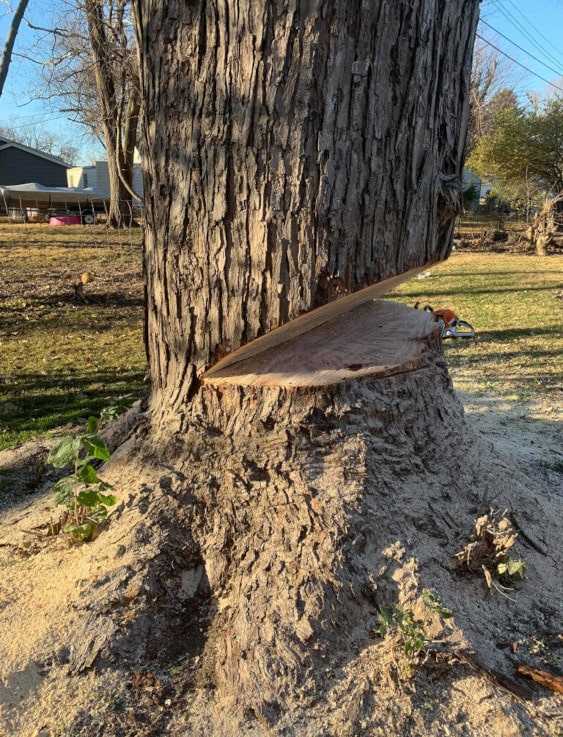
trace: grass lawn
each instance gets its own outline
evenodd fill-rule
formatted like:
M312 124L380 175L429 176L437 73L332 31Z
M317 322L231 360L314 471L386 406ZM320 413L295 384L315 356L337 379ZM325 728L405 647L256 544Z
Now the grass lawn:
M116 402L132 402L147 389L142 379L147 371L142 337L143 305L140 229L122 232L108 231L102 226L77 226L50 228L46 224L0 224L0 448L9 447L58 427L74 424ZM86 303L76 297L74 287L86 271L92 280L84 288Z
M0 223L0 448L6 448L58 428L83 422L87 417L120 400L132 401L148 390L143 381L146 365L142 335L143 310L140 231L110 232L102 226L53 228L43 225ZM555 296L562 283L563 257L457 252L448 261L433 268L429 278L411 280L387 297L410 305L427 303L436 309L448 307L477 328L477 340L445 341L445 350L456 385L510 399L531 398L554 403L561 403L563 339L561 330L563 301ZM73 286L85 271L93 278L85 287L86 304L76 297Z
M429 278L418 278L402 285L386 298L400 301L412 306L419 300L421 308L428 303L435 309L450 308L462 319L472 324L477 332L477 339L444 340L445 352L456 386L470 387L473 392L490 393L508 400L541 399L546 402L561 403L563 386L563 301L560 296L563 285L563 256L540 257L532 255L454 252L449 260L431 269Z

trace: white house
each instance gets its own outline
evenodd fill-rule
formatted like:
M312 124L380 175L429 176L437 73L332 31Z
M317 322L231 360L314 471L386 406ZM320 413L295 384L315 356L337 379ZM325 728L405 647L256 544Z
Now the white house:
M464 168L463 170L462 183L462 190L464 191L472 187L474 187L479 195L478 199L475 203L475 208L477 204L485 204L486 198L489 192L494 189L494 185L487 180L478 177L468 170Z
M69 187L92 188L103 194L110 195L110 191L108 165L108 161L96 161L91 165L73 167L67 170L67 183ZM133 173L133 189L141 198L143 194L143 183L141 167L139 163L135 163Z

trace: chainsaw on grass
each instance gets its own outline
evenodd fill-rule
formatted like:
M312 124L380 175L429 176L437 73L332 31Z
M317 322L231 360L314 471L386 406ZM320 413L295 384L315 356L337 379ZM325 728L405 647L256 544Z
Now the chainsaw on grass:
M434 318L442 327L442 338L471 338L475 337L475 330L469 323L460 319L451 309L445 309L435 310L429 305L425 305L423 310L431 314ZM415 309L419 308L418 301L415 305Z

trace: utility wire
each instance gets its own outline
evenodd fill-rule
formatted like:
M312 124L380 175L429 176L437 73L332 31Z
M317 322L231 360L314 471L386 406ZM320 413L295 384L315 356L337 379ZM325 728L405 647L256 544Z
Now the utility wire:
M528 41L533 46L544 56L549 60L558 65L562 63L561 58L557 58L540 44L536 39L520 22L509 10L503 7L499 0L493 0L493 3L500 12L516 30L524 36ZM528 21L535 32L539 35L539 31Z
M38 119L29 123L21 123L19 116L15 121L12 119L0 120L0 127L11 128L16 122L19 129L20 128L31 128L59 120L64 119L70 122L76 122L64 115L56 115L58 116L42 118L37 115Z
M519 66L529 73L551 86L563 93L563 88L557 85L538 74L534 72L530 69L503 51L481 35L477 33L477 37L489 46L497 51L507 58L511 61Z
M49 119L54 120L58 119L67 118L67 115L57 113L54 111L51 112L41 112L24 115L15 114L8 118L0 119L0 124L11 124L15 122L19 124L21 120L33 118L38 119L37 122L43 122L42 120L38 120L44 116L56 116Z
M550 66L532 54L521 46L499 31L491 25L482 19L481 22L497 34L506 40L535 61L556 74L558 77L562 77L563 73L562 71Z
M511 0L507 0L510 4L520 15L528 24L532 29L536 33L554 49L558 53L560 57L562 56L560 48L559 48L542 33L522 12ZM501 0L495 0L495 4L499 5Z

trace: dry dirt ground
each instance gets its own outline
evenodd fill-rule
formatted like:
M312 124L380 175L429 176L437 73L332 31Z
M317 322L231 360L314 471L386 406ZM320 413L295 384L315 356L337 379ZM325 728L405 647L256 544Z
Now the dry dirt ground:
M312 699L304 692L302 709L297 704L268 726L254 718L233 728L233 734L308 737L352 737L428 735L432 737L554 737L563 735L563 696L516 674L517 665L525 663L552 674L560 674L563 643L561 608L561 504L563 496L561 406L496 402L494 397L475 394L468 383L456 386L469 426L467 437L444 443L444 469L466 457L475 499L455 520L456 504L436 509L435 529L443 531L430 551L410 521L385 552L388 574L396 583L400 602L420 613L420 589L430 585L454 614L453 620L433 622L427 627L433 650L406 678L396 637L364 636L360 648L358 632L350 633L348 652L327 664L322 690ZM3 489L0 516L0 737L124 736L225 737L228 727L211 727L206 715L206 688L194 689L191 670L198 656L186 654L164 661L155 654L152 666L123 669L118 662L105 669L90 667L89 652L78 653L89 621L81 600L93 601L96 589L114 619L118 609L124 620L135 615L128 606L138 593L134 576L117 603L106 590L109 572L136 568L128 535L141 521L147 488L156 493L163 470L145 468L119 475L124 461L118 452L105 477L118 480L121 503L114 522L90 545L71 546L61 537L42 539L34 529L55 516L49 489L54 480L43 464L49 445L40 441L0 453ZM487 507L507 510L519 535L514 554L526 561L526 578L509 589L488 588L483 575L450 577L449 557L469 540L469 519ZM131 432L135 419L130 414L113 427L108 443L114 447ZM161 541L148 538L144 552L156 551ZM91 661L106 643L90 643ZM193 583L187 578L179 595L188 597ZM407 520L417 519L415 497Z

